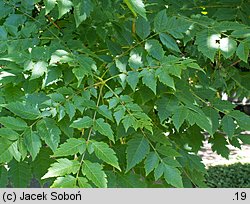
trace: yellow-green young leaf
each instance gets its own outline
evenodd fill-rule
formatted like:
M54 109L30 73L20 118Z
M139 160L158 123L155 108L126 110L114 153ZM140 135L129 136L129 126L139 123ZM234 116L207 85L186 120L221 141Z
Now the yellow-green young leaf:
M54 120L49 118L45 118L43 119L37 123L37 127L38 133L40 136L45 142L52 150L54 152L57 148L60 141L60 136L61 132Z
M21 102L11 102L13 103L9 103L6 108L12 112L13 113L22 118L30 120L34 120L40 117L40 112L38 108L37 107L27 103L26 104Z
M236 124L235 124L233 119L230 117L226 115L222 118L222 119L221 123L223 131L226 133L229 138L232 138L234 134L236 128Z
M79 161L66 159L67 158L61 158L63 159L58 159L56 163L51 164L51 166L48 170L48 171L42 178L42 179L46 179L46 178L62 176L67 175L72 173L74 174L79 171L80 167L80 165Z
M168 165L164 165L164 177L167 183L168 183L173 186L178 188L182 188L183 186L181 174L181 172L176 168Z
M50 187L53 188L76 188L76 178L70 175L66 175L65 177L60 177L56 178L56 179Z
M39 136L29 128L30 129L27 129L24 133L24 143L27 149L30 153L32 157L33 162L39 152L41 147L42 147L41 141Z
M188 111L186 107L182 106L183 107L178 108L174 114L172 118L173 119L173 123L175 127L177 130L178 132L179 130L179 129L184 122L188 115Z
M172 37L167 34L163 33L160 33L160 36L159 34L161 42L169 49L173 51L180 52L179 48L176 42Z
M145 6L142 0L124 0L124 1L127 5L128 7L136 17L137 15L138 14L144 18L147 19L146 14Z
M247 63L249 55L250 45L250 43L245 42L241 42L238 47L236 51L237 56L242 60Z
M146 173L146 176L157 167L159 163L159 159L158 155L154 152L150 152L145 160L144 165Z
M108 137L110 140L114 142L114 138L113 131L111 128L111 127L108 123L104 122L104 119L102 118L100 118L96 120L95 119L93 128L96 132L97 131L103 135Z
M120 170L120 169L117 156L115 154L114 150L109 147L106 143L102 142L100 142L92 140L92 141L89 142L93 145L95 155L100 159L116 168Z
M5 138L11 140L17 140L19 138L19 134L15 131L9 128L6 128L2 127L1 129L0 127L0 137Z
M127 144L128 144L126 151L127 165L126 172L127 172L146 157L150 150L150 147L148 141L141 135L136 134L133 138L129 140Z
M70 11L71 7L72 9L73 3L69 0L57 0L58 9L59 13L59 16L58 17L60 18L65 14Z
M80 118L74 121L73 122L70 126L70 127L82 129L83 128L90 128L93 124L93 118L92 120L89 116L85 116L82 118Z
M105 173L102 169L102 166L98 163L93 163L87 160L84 160L82 168L82 173L98 187L102 188L106 188L107 186L107 181L106 177L107 177Z
M85 152L86 148L86 143L85 139L82 138L78 139L74 138L70 138L64 143L59 146L54 153L53 157L60 157L65 156L74 155L78 153L82 154L83 153Z
M90 188L93 187L89 184L87 179L83 177L78 177L77 182L78 180L78 186L81 188Z
M6 117L1 117L0 119L0 123L6 127L14 130L23 130L27 128L27 123L23 120L19 118L16 118L8 116Z

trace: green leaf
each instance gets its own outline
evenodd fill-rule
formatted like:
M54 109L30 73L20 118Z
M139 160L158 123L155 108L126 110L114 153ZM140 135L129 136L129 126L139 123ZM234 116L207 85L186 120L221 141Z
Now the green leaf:
M46 174L47 171L51 164L55 162L55 160L51 158L52 152L48 147L44 147L46 148L41 148L41 151L40 149L39 153L36 158L31 164L32 171L36 179L37 178L41 183L41 177Z
M96 70L96 64L94 60L92 58L84 56L80 56L76 59L79 64L80 65L75 68L74 67L72 71L76 77L78 81L78 86L80 85L82 81L85 76L88 76L92 74L92 70Z
M179 157L181 156L179 152L176 151L173 147L166 145L160 145L162 146L157 146L156 148L157 152L165 156L172 157Z
M165 8L164 10L163 10L158 13L157 14L154 20L154 25L156 32L160 33L161 32L165 32L167 29L167 21L168 17L167 16Z
M127 165L126 172L127 172L137 164L143 160L149 152L150 151L150 147L148 141L141 135L136 134L133 138L129 140L127 144L128 144L126 151Z
M73 1L74 3L74 16L76 24L76 27L78 27L83 21L87 19L87 17L89 17L94 8L93 5L92 0L87 0L83 1L79 0L75 0Z
M189 29L192 24L190 21L183 18L178 18L174 16L170 17L167 16L166 11L165 9L161 11L155 16L154 22L154 26L157 33L161 33L166 32L170 34L175 38L182 38L184 37L183 33L184 33Z
M249 127L250 121L250 117L247 115L239 111L233 111L229 113L228 116L230 116L234 118L237 122L237 123L240 127L242 129L245 131L250 131L250 125Z
M142 77L142 82L154 92L155 95L156 93L156 89L157 83L155 75L155 71L153 69L149 69L149 70L144 69L144 70L140 72L139 76Z
M117 123L118 126L120 122L123 118L125 114L125 111L123 107L120 108L122 109L120 109L114 113L114 117Z
M10 180L13 184L13 187L16 188L27 188L29 184L32 177L31 169L29 164L28 163L24 161L20 162L12 161L10 164L10 168L9 172Z
M130 127L134 127L136 129L138 128L136 124L136 120L134 116L130 115L126 115L122 121L124 127L126 132L127 132Z
M59 146L54 153L53 157L60 157L65 156L74 155L78 153L83 154L85 152L86 148L86 141L83 139L70 138L64 143Z
M91 139L90 144L93 146L95 155L100 159L116 168L119 170L120 170L119 163L118 164L118 159L115 154L114 150L110 148L107 144L103 142L99 142L92 140Z
M1 166L0 169L0 188L4 188L7 187L8 181L8 173L7 169L3 166Z
M99 113L103 116L110 120L110 121L114 122L113 116L112 115L112 111L108 109L108 106L106 105L102 105L100 106L99 106L97 110L98 112Z
M167 183L168 183L175 187L179 188L183 188L182 177L181 178L181 173L178 169L168 165L164 165L164 177Z
M146 173L146 176L151 172L157 167L159 163L159 159L158 155L154 152L150 152L145 160L144 164Z
M163 33L160 33L160 39L163 44L169 49L177 52L180 52L179 48L176 42L172 37L167 34Z
M227 38L222 38L220 41L220 49L222 54L226 59L231 57L235 53L237 46L237 42L233 39L229 37L225 37Z
M184 122L188 115L188 112L186 107L182 106L183 107L178 108L174 114L172 118L173 119L173 123L175 127L177 130L178 132L179 130L179 129Z
M38 108L39 107L34 106L30 104L26 104L21 102L14 102L10 103L5 107L13 113L22 118L30 120L34 120L40 117L41 114Z
M60 18L65 14L70 11L73 5L71 1L69 0L57 0L58 9L59 13L59 16L58 17Z
M174 80L164 68L159 68L158 70L157 68L156 74L159 79L159 81L167 86L168 86L174 89L175 91L175 85ZM172 69L174 68L173 66Z
M82 118L80 118L74 121L73 122L70 126L70 127L82 129L83 128L90 128L93 124L93 118L92 120L89 116L85 116Z
M56 163L51 164L51 166L48 170L48 171L42 178L42 179L46 179L46 178L62 176L67 175L72 173L74 174L78 172L80 168L80 164L79 161L66 159L67 158L61 158L63 159L58 159Z
M5 138L0 137L0 156L1 158L7 149L8 151L8 149L12 144L14 142L12 142Z
M38 133L40 136L45 142L52 150L54 152L57 148L60 141L60 136L61 132L54 120L49 118L45 118L43 119L37 123L37 127Z
M39 136L29 128L30 129L27 129L24 133L24 144L25 144L27 149L30 153L32 157L33 162L39 152L41 147L42 147L41 141Z
M71 120L72 120L76 112L75 107L72 102L67 101L65 104L65 110L68 115L70 119Z
M27 123L23 120L19 118L16 118L9 116L5 117L0 117L0 123L6 127L11 129L16 130L18 131L23 130L27 128Z
M236 51L237 56L242 60L247 63L249 55L249 52L250 44L248 43L241 42L238 47Z
M225 146L229 144L228 143L224 135L217 133L215 133L213 137L209 139L209 143L212 143L212 150L215 151L222 156L227 159L229 158L229 154L230 152L227 146Z
M100 118L96 120L95 119L93 128L96 132L97 131L103 135L108 137L110 140L114 142L114 138L113 131L111 128L111 126L107 123L105 123L103 118Z
M190 147L192 147L192 151L196 153L200 150L203 145L204 138L204 134L202 133L201 132L200 128L196 125L191 126L193 127L188 128L187 133L187 142Z
M137 15L138 14L144 18L145 19L147 19L146 14L145 6L142 0L124 0L124 1L127 5L128 7L136 17Z
M164 171L164 163L161 163L155 168L154 173L155 180L157 180L163 175Z
M212 123L212 132L210 132L214 134L218 129L219 127L219 119L220 117L218 111L217 111L210 107L206 107L202 109L204 110L203 111L208 118L209 118Z
M107 186L107 181L105 172L102 170L102 166L98 163L93 163L87 160L84 160L83 167L82 166L82 171L83 175L87 175L85 176L90 180L98 187L102 188L106 188Z
M234 134L236 128L236 124L235 124L233 119L230 117L226 115L222 118L222 119L221 123L223 131L226 133L229 138L232 138Z
M131 172L128 173L124 175L122 174L118 174L117 177L117 188L143 188L147 187L147 185L145 181L143 181L141 175Z
M156 105L158 113L158 115L161 121L161 123L165 120L177 110L179 106L178 105L179 102L178 101L176 97L172 95L168 95L168 96L160 98L156 101Z
M66 175L65 177L57 177L56 179L50 187L53 188L76 188L76 178L70 175Z
M147 38L149 36L151 27L150 28L150 24L145 18L139 17L136 21L136 32L139 37L143 40Z
M162 60L163 57L165 52L164 51L161 45L158 40L152 39L151 40L147 40L145 44L145 49L149 54L150 55L156 59L158 60Z
M32 80L40 77L44 75L47 71L48 63L43 61L40 61L36 63L32 66L32 72L31 77L30 79Z
M213 135L212 127L212 123L211 119L210 119L203 113L204 114L195 113L192 115L188 115L188 117L193 117L194 120L197 125L201 128L207 131L209 131L207 132L211 135Z
M78 184L80 188L91 188L91 186L92 185L88 184L88 180L86 178L82 177L78 177Z
M56 4L56 0L44 0L45 8L46 11L45 14L46 15L54 8Z
M2 128L4 127L0 128L0 137L10 140L17 140L19 138L19 134L15 131L11 129L7 128Z
M197 34L196 38L196 42L195 42L198 46L198 50L205 56L209 58L213 63L215 56L215 55L219 48L219 44L218 43L220 39L221 35L209 29L205 29L203 30Z
M127 76L126 79L128 83L134 92L136 89L136 87L139 81L139 73L136 71L129 71Z

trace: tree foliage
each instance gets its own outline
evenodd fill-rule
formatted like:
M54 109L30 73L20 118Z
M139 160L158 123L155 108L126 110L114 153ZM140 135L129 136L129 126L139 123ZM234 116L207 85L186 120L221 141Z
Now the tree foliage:
M152 0L98 0L0 0L0 122L2 126L0 130L0 185L5 186L10 182L13 187L28 187L31 178L35 177L41 184L48 183L52 187L205 187L204 178L206 171L197 154L205 138L201 132L207 132L213 150L225 157L228 155L227 143L239 147L240 141L247 142L240 131L250 130L250 117L235 109L235 105L221 99L221 93L225 92L229 95L236 93L238 97L250 96L249 85L250 75L248 62L249 58L250 39L249 0L208 1Z

